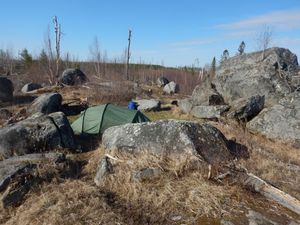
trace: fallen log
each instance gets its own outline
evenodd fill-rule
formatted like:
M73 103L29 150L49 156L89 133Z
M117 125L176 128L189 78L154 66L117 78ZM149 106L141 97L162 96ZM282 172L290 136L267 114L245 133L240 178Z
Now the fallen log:
M53 152L51 153L42 153L28 154L20 156L17 156L6 159L2 161L0 161L0 168L8 164L28 163L34 164L35 163L43 162L47 161L47 162L51 161L55 162L62 161L65 159L65 155L62 153L57 153Z
M35 94L39 94L49 92L57 91L61 89L63 87L57 86L49 86L45 87L34 90L26 92L25 95Z
M269 184L265 181L258 177L250 173L242 172L238 173L239 179L240 183L241 182L242 186L254 192L258 193L262 195L268 199L274 201L279 204L283 206L300 215L300 201L297 199L288 194Z

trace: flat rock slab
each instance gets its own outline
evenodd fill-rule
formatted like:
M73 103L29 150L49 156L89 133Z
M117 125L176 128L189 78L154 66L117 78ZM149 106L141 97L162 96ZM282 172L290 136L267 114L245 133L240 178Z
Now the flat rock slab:
M159 178L161 176L162 172L163 171L159 168L144 168L138 171L135 171L133 174L133 180L136 181L141 182L149 180L153 180Z
M135 100L135 101L138 105L138 108L136 109L143 111L159 111L160 109L161 104L160 101L153 99L143 99L139 100Z
M209 119L220 118L224 112L226 112L230 107L226 105L214 105L206 106L203 105L199 106L194 106L191 111L190 113L194 116L198 118Z

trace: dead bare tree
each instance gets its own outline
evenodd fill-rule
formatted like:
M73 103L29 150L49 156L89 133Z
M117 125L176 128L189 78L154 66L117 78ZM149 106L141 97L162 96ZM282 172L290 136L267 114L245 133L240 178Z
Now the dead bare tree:
M128 41L128 45L126 54L127 58L125 69L126 79L129 80L129 63L131 54L130 52L131 40L131 36L132 32L129 28Z
M56 69L55 73L56 77L56 83L58 83L59 74L60 58L60 49L61 33L62 35L61 28L61 24L58 23L58 20L56 15L53 19L54 26L55 32L55 40L56 56Z
M45 48L46 57L47 63L45 70L47 74L50 84L58 84L59 72L60 65L61 59L60 47L62 31L61 33L61 26L58 22L57 16L56 15L53 19L55 36L55 53L53 50L50 28L48 25L47 33L46 33L44 42Z
M41 65L43 66L46 73L48 77L48 80L50 84L54 84L55 82L55 77L53 69L54 65L54 54L52 48L52 44L50 32L50 28L49 25L44 40L45 50L42 50L40 57Z
M99 43L97 36L94 39L94 40L89 49L92 58L91 59L93 63L95 72L98 77L102 76L101 75L101 54L102 56Z
M268 27L270 26L265 25L262 29L258 34L257 37L257 42L258 50L261 50L262 52L262 60L264 60L265 56L265 50L269 47L272 40L273 32L272 28Z
M12 48L7 48L6 50L0 49L0 67L6 75L13 74L15 67L15 60Z

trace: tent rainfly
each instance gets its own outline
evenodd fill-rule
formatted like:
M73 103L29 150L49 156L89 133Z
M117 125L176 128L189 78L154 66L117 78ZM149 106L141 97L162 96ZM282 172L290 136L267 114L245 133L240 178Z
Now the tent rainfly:
M90 134L102 134L107 128L128 123L135 123L148 122L150 121L144 114L139 111L127 109L128 108L113 105L111 104L106 104L90 107L81 113L81 116L77 120L73 122L71 126L75 134L79 134L83 133Z

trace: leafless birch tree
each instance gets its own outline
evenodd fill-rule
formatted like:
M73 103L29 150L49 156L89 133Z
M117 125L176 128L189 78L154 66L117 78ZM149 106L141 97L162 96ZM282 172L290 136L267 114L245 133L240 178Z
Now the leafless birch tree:
M6 50L0 49L0 69L2 69L5 74L10 75L8 74L13 74L15 66L15 61L16 61L14 57L13 50L12 48L7 48Z
M100 48L100 45L97 37L95 37L92 44L91 43L90 49L89 47L90 53L92 58L91 59L93 63L94 67L95 74L99 77L101 76L101 66L102 56Z
M60 65L61 59L61 54L60 50L61 44L61 36L62 34L61 29L61 25L59 24L57 16L56 15L53 19L55 38L55 53L53 50L50 28L49 26L45 37L45 46L47 58L47 66L46 70L49 82L52 84L58 84L59 72Z
M272 28L268 27L270 26L265 25L259 33L258 32L257 38L257 42L258 50L261 50L262 52L262 60L264 60L265 56L265 50L269 47L272 40L273 32Z

